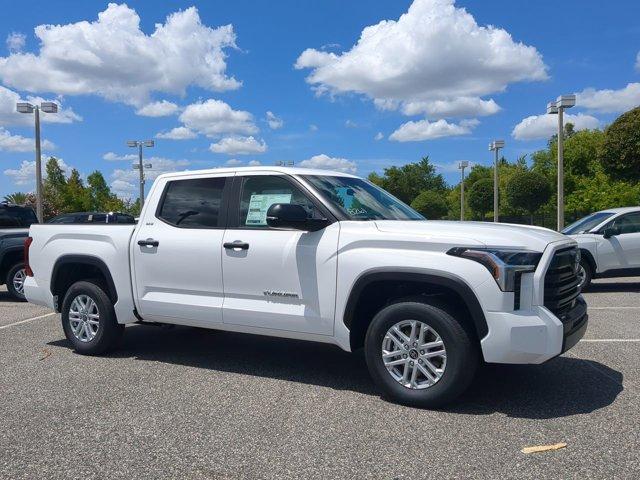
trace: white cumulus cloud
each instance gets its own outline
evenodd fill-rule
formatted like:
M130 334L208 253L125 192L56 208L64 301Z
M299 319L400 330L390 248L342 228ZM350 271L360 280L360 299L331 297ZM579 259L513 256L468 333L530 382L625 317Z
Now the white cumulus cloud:
M263 153L267 150L267 146L264 140L257 140L252 136L247 137L226 137L217 142L210 145L210 150L215 153L222 153L230 155L237 155L256 154Z
M26 42L26 37L24 34L17 32L12 32L7 35L6 42L7 47L10 53L17 53L23 50L25 46Z
M462 121L458 124L454 123L450 123L443 119L432 122L426 119L416 121L410 121L403 124L389 136L390 140L401 142L417 141L421 141L451 136L456 136L470 134L473 127L477 126L477 121L472 120L468 121Z
M492 115L500 111L500 107L493 99L485 100L475 97L460 97L449 100L415 101L409 102L405 102L402 107L402 112L406 115L415 115L424 114L432 117L445 118L471 116L483 116Z
M357 43L349 50L338 54L314 49L306 49L298 58L295 64L296 69L311 69L306 81L319 93L334 95L350 92L360 93L389 108L396 109L399 103L441 100L454 104L427 106L431 110L444 110L447 117L462 108L463 115L484 115L496 110L496 104L482 102L479 97L504 90L512 82L546 80L548 71L540 54L535 48L514 40L506 30L493 26L480 26L464 8L457 8L452 0L414 0L408 11L397 20L384 20L363 30ZM455 105L459 98L476 98L463 106Z
M515 139L520 140L548 139L558 132L558 122L557 115L537 115L531 116L524 119L513 128L512 135ZM592 129L598 128L601 125L596 117L580 113L575 115L564 114L564 120L565 124L572 123L575 130Z
M18 135L13 135L7 130L0 126L0 151L24 152L35 151L35 140L32 138L28 138ZM48 140L44 139L41 143L41 148L47 150L52 150L56 148L54 144Z
M267 110L266 115L266 120L270 128L274 130L282 128L284 124L284 121L280 118L276 116L273 112Z
M138 159L138 155L134 154L125 154L123 155L117 154L113 152L108 152L103 155L102 159L109 161L133 161Z
M34 125L33 115L24 114L16 112L16 102L28 102L37 106L44 101L55 101L59 108L57 113L51 113L41 112L40 116L43 123L72 123L83 119L69 108L64 108L60 99L45 99L41 97L28 96L24 99L16 92L0 85L0 125Z
M222 101L213 99L209 99L203 102L198 102L187 106L181 114L179 118L182 123L189 129L212 137L219 136L223 134L242 134L249 135L257 133L258 129L253 120L253 116L249 112L238 110L233 110L229 105Z
M179 109L178 105L172 102L165 100L161 100L163 101L158 101L149 103L143 106L136 111L136 115L151 117L158 117L169 116L175 114Z
M139 190L139 172L128 167L127 169L117 169L112 172L110 176L111 181L110 186L113 192L122 198L137 198ZM156 156L145 159L145 163L152 163L152 169L145 169L145 176L147 180L147 193L151 182L160 175L168 172L187 169L185 168L191 164L188 160L174 160Z
M4 170L4 174L13 180L14 185L24 187L31 189L35 188L35 174L36 170L35 165L35 160L28 161L26 160L21 162L20 166L15 169L8 169ZM63 159L57 158L60 167L67 176L71 173L72 167L66 164ZM44 168L49 157L46 155L41 155L42 163L43 177L45 174Z
M379 132L375 135L374 140L378 141L383 139L384 138L384 134L381 132Z
M609 89L598 90L591 88L586 89L576 94L576 105L590 110L605 113L618 113L626 111L640 105L640 83L629 83L626 87L617 90Z
M183 126L181 127L176 127L166 132L160 132L156 134L156 138L163 139L180 140L184 140L196 138L197 134L188 128Z
M320 154L299 162L299 167L320 169L340 171L347 173L355 173L357 169L357 166L355 162L344 158L331 157L325 154Z
M164 23L157 23L152 34L147 35L140 28L140 19L136 11L124 4L111 3L92 21L82 21L61 25L39 25L34 29L41 49L36 53L15 52L6 57L0 57L0 80L6 85L30 92L50 92L67 95L95 94L107 99L140 106L147 102L152 92L184 94L187 87L193 85L215 91L223 91L238 88L241 83L226 74L226 49L235 48L235 35L232 25L211 28L203 24L195 6L170 14Z

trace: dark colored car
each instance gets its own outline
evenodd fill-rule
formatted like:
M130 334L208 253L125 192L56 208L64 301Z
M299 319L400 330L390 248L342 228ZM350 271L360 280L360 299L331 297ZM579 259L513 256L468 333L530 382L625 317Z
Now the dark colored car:
M25 273L23 257L24 253L24 241L28 234L29 226L34 223L38 223L34 211L29 207L0 203L0 284L6 284L9 294L19 301L25 301L24 288Z
M135 218L131 215L123 213L113 212L103 213L105 212L79 212L73 213L62 214L52 218L45 223L64 224L135 224Z

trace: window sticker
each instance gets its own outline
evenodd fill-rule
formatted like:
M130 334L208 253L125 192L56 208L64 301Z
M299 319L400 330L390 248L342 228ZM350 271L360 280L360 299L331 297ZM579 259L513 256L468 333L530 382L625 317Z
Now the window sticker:
M292 194L252 194L250 199L248 211L245 223L246 225L255 226L266 226L267 224L266 220L268 208L272 205L278 203L291 203Z

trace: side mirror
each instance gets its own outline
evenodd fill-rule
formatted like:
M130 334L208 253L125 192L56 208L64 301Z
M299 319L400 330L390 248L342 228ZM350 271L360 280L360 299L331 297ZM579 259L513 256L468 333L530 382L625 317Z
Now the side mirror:
M273 228L291 228L301 230L306 230L307 212L301 205L295 204L276 203L270 206L267 212L267 224Z
M619 227L608 227L603 230L603 238L607 239L620 234L620 230Z

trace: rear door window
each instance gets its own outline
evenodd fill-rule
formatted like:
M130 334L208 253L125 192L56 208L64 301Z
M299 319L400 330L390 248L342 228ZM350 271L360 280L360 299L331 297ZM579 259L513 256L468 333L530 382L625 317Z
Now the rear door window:
M216 228L220 226L220 212L226 177L215 177L213 178L202 178L171 181L167 183L163 200L157 215L161 219L167 223L180 228Z

